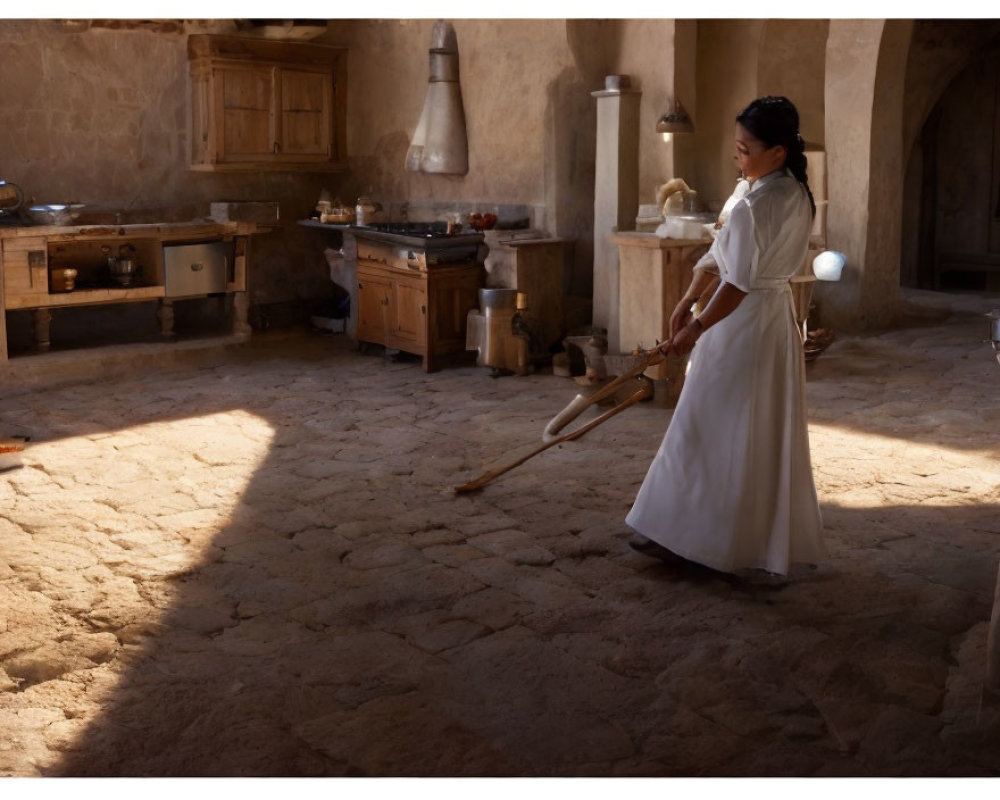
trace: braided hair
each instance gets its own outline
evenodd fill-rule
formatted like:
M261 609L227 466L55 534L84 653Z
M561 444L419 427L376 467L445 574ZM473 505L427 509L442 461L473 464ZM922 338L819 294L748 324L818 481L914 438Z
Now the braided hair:
M753 136L769 148L780 145L784 147L787 153L785 165L806 190L814 217L816 205L808 183L808 177L806 171L807 159L804 153L804 142L799 132L799 116L794 104L785 97L775 96L764 96L753 101L736 117L736 121Z

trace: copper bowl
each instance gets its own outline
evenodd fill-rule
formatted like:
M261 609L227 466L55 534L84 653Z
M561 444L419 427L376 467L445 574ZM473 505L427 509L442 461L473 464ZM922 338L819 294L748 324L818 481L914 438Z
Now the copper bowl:
M50 279L50 285L49 290L53 293L62 293L74 291L75 286L75 279L79 273L75 268L53 267L49 271Z

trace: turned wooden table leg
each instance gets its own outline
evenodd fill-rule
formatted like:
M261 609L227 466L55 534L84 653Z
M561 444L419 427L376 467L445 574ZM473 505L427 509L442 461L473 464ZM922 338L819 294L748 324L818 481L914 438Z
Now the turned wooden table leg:
M174 318L173 301L169 299L160 299L157 314L160 325L161 335L165 338L172 338L175 336L174 325Z
M248 322L249 299L248 292L236 292L233 297L233 334L241 336L249 337L252 329Z
M50 349L50 331L52 314L50 310L46 308L34 309L33 315L34 327L34 336L37 350L46 351Z

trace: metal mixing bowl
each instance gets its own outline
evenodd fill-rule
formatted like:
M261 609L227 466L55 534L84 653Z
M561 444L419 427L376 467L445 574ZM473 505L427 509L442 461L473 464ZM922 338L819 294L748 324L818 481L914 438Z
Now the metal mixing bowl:
M84 206L83 204L41 204L30 206L27 210L28 217L35 223L42 225L70 225L78 218Z

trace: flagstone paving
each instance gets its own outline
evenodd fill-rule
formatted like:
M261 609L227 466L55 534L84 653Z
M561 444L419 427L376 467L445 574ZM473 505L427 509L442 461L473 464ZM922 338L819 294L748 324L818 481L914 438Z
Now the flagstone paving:
M417 363L357 351L344 337L267 334L216 364L157 364L42 389L0 388L0 428L34 437L23 467L0 473L0 775L614 776L907 776L1000 774L1000 704L982 696L988 630L1000 548L1000 370L984 338L989 300L912 293L909 316L891 332L841 337L808 370L811 445L830 558L815 567L797 566L788 578L668 567L629 550L624 518L670 417L652 404L634 408L578 440L550 449L474 494L456 495L451 488L538 444L543 426L581 389L572 381L543 374L495 379L483 368L454 368L426 375Z

